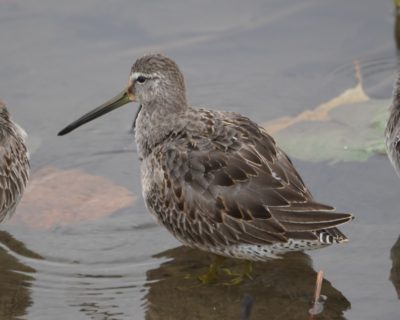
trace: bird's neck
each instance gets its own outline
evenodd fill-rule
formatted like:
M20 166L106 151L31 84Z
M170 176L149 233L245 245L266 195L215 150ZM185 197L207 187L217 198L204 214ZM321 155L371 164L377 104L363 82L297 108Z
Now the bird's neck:
M185 125L185 118L183 116L187 108L187 106L143 104L136 120L135 133L135 138L138 150L139 158L142 159L146 158L156 146L163 142L171 133L180 131Z

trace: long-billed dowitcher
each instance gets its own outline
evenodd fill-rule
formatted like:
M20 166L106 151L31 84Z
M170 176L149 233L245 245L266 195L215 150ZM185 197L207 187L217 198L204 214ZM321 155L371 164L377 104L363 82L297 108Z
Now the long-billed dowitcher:
M140 57L132 67L127 88L115 97L64 128L58 135L63 135L88 122L131 101L136 101L141 105L136 121L135 138L141 163L143 195L148 208L162 224L183 244L220 255L249 260L266 260L288 251L312 249L348 240L336 227L352 219L352 215L347 213L335 213L333 207L316 202L304 184L289 158L276 144L273 138L261 127L249 119L237 113L216 111L190 107L186 99L184 78L175 62L159 53Z
M26 132L23 129L11 120L9 113L4 103L0 100L0 222L14 213L17 205L22 196L24 190L28 181L29 175L29 165L28 152L25 143Z
M394 87L392 104L389 111L389 116L385 132L386 145L388 156L398 175L400 176L400 72L394 86Z

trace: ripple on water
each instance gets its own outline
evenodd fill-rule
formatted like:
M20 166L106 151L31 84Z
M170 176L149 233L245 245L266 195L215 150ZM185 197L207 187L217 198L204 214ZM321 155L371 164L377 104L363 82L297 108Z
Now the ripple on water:
M369 96L376 98L390 98L392 90L395 74L399 64L398 58L390 52L390 53L383 49L375 53L366 53L366 56L354 57L353 61L350 60L346 63L334 68L325 75L325 81L328 82L343 79L353 80L358 82L360 76L364 88Z
M8 278L7 286L11 287L15 292L23 290L26 294L25 309L30 306L32 298L39 305L45 304L49 309L46 315L50 320L52 315L68 306L80 312L94 317L118 315L118 319L130 319L133 313L132 308L136 308L131 303L132 299L140 300L143 296L144 284L146 280L146 270L158 267L158 261L153 259L148 255L135 253L135 234L139 239L143 230L147 232L156 226L153 222L131 226L127 224L113 221L121 219L111 219L108 227L95 223L77 225L73 233L71 226L58 227L50 232L44 232L40 235L47 244L45 253L38 254L28 249L7 232L1 231L0 253L2 254L2 264L7 269L3 274ZM13 261L13 264L4 264L3 261ZM47 299L56 302L49 305ZM27 233L26 237L32 240L32 236ZM10 314L8 310L3 314ZM12 305L11 301L5 304ZM29 314L35 314L34 310ZM25 314L21 310L20 315Z

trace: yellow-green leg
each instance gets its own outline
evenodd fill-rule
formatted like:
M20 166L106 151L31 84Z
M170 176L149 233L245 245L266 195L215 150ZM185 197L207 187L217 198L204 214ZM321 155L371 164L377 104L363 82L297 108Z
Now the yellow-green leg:
M252 266L252 262L248 260L247 259L244 263L243 269L242 273L233 273L230 269L226 268L222 270L228 275L234 277L229 281L223 284L227 285L236 285L241 283L246 278L252 280L252 278L251 274L253 269Z
M244 281L245 277L252 280L251 272L252 274L252 262L248 260L244 261L242 272L233 272L228 268L221 268L222 263L227 258L220 256L215 256L214 260L209 266L207 273L204 274L197 277L201 284L202 285L212 283L218 281L220 269L223 273L232 278L228 282L222 283L225 285L235 285L239 284ZM189 274L186 278L193 278Z
M220 256L216 256L213 262L210 264L209 269L207 273L198 277L199 281L203 284L207 284L216 281L218 278L218 272L222 263L225 259L224 257Z

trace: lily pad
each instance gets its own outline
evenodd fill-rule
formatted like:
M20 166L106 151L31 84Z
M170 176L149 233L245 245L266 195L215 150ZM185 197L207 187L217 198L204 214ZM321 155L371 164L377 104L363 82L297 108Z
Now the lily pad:
M390 100L372 100L365 94L360 80L356 87L347 90L333 99L320 105L314 109L305 111L294 117L284 117L265 124L264 126L269 133L273 135L277 142L291 157L312 162L326 161L333 163L340 161L364 161L376 154L385 154L384 133Z

